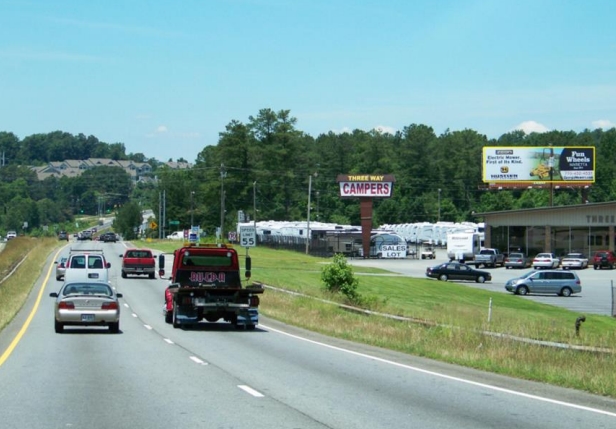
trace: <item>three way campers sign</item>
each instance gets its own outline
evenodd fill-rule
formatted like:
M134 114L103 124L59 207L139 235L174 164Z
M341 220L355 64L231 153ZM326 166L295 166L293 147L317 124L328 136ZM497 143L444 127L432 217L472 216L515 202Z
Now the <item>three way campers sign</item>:
M361 174L350 174L346 175L338 175L337 180L339 184L340 194L340 198L359 198L360 202L360 214L362 230L362 245L364 258L368 258L370 254L370 243L372 227L373 198L388 198L392 196L395 179L393 175Z

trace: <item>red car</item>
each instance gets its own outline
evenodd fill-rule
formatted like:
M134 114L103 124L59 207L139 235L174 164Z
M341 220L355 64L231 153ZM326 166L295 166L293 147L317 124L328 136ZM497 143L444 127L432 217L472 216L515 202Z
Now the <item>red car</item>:
M616 265L616 255L613 251L605 250L600 250L595 253L593 257L593 267L596 271L596 269L606 268L613 269Z

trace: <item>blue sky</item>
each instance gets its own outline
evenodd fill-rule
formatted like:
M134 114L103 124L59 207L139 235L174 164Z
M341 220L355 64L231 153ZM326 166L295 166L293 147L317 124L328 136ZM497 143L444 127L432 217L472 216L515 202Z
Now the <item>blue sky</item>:
M192 162L205 146L218 143L219 134L231 120L246 122L261 109L288 110L297 118L296 128L313 136L354 129L395 131L411 124L426 124L439 133L471 128L492 139L519 127L528 131L612 128L616 123L616 0L295 0L50 0L42 1L0 0L0 131L14 132L19 138L58 130L95 136L106 143L124 143L127 151L166 161L182 157Z

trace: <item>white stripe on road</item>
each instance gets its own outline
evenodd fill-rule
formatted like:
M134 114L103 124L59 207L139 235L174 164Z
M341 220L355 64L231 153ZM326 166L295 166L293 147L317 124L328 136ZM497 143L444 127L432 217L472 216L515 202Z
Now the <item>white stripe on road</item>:
M261 328L307 342L335 350L366 358L383 363L400 367L425 374L467 384L491 390L535 400L558 405L570 408L616 417L616 412L611 412L567 402L561 401L495 386L457 377L452 376L392 361L334 346L295 335L259 324Z
M203 365L207 365L208 364L197 357L193 356L191 356L190 359L196 363L199 364Z
M152 330L152 327L148 325L144 325L145 328L149 330Z
M248 386L244 385L238 385L238 387L251 395L255 397L264 397L264 395Z
M164 341L168 343L169 344L173 344L175 343L171 340L170 339L164 338Z

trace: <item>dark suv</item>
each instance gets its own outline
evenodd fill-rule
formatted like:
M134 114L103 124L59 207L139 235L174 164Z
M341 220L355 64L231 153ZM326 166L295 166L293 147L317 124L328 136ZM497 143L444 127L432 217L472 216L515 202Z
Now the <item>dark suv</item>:
M60 231L58 234L58 239L60 240L64 240L69 241L69 237L67 232L65 231Z
M593 257L593 267L595 270L605 268L613 269L616 265L616 254L612 251L606 250L602 250L596 252Z

